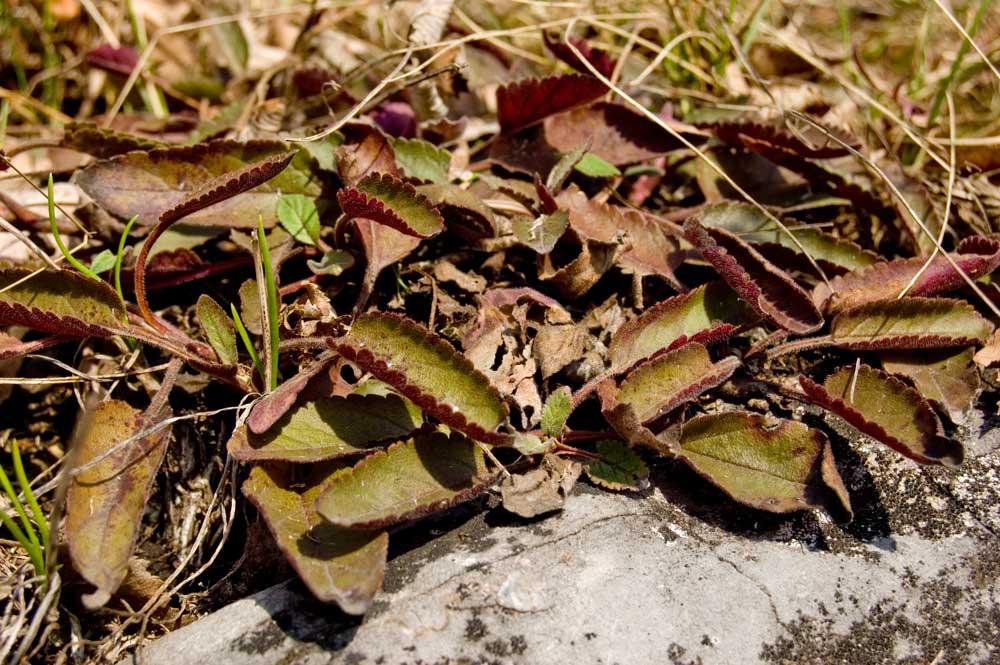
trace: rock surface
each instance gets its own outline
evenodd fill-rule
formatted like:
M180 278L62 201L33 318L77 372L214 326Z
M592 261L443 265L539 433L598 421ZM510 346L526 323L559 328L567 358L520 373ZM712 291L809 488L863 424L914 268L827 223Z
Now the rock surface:
M737 507L679 466L667 463L655 469L652 489L642 496L613 495L578 485L562 512L543 520L519 521L496 506L480 513L467 509L453 514L440 537L410 547L391 561L384 589L363 621L313 601L297 582L284 583L237 602L143 648L140 661L151 665L392 664L448 664L815 663L1000 663L1000 452L993 423L966 423L969 458L961 469L921 468L870 442L834 439L835 452L857 516L846 528L819 514L776 516ZM428 523L411 530L426 540Z

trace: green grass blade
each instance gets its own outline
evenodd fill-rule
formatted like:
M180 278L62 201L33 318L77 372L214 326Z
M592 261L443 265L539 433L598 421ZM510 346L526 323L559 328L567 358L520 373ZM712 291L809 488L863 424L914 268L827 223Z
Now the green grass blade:
M22 491L30 508L41 539L43 547L47 552L49 545L49 537L48 522L34 495L25 472L18 446L16 441L12 441L12 454L15 474Z
M60 251L65 259L78 271L88 277L101 282L100 277L89 268L76 259L68 250L62 240L58 230L55 213L54 192L54 187L53 178L50 172L48 180L47 190L48 202L48 212L51 232Z
M263 226L262 218L258 217L258 241L265 279L267 301L266 305L269 333L269 359L270 363L269 384L268 389L272 391L276 389L278 384L278 374L279 360L278 349L280 340L279 335L279 319L277 286L266 237Z
M239 313L235 305L231 303L231 311L235 327L241 339L251 358L252 362L262 379L264 378L266 373L263 365L255 348L250 339L249 334L243 323Z

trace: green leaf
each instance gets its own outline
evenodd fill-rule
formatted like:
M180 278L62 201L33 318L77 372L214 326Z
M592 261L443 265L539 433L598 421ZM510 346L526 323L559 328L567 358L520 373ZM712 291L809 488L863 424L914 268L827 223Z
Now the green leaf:
M678 346L688 341L697 341L707 344L726 338L742 326L754 323L758 318L746 304L723 282L714 282L656 304L637 317L621 325L613 335L609 348L612 369L617 372L625 370L639 361L663 350Z
M404 317L385 313L367 313L356 318L348 335L338 342L338 351L347 358L394 388L440 421L477 439L502 444L507 443L507 437L494 431L506 419L508 410L499 393L480 372L445 340Z
M114 290L105 282L91 279L71 270L45 271L32 276L32 271L25 269L0 269L0 325L21 325L40 331L77 336L108 336L125 327L125 305Z
M394 176L382 173L372 173L359 180L354 187L344 187L337 192L338 200L345 214L350 218L366 218L390 227L402 233L421 238L429 237L440 233L444 226L443 217L425 196L418 193L414 187Z
M470 499L492 484L495 475L487 471L482 450L472 441L458 434L446 435L434 433L391 446L386 451L374 453L349 470L337 474L323 489L316 503L319 514L337 526L353 528L380 528L433 513Z
M974 361L974 346L958 350L950 349L911 351L888 351L880 354L883 368L889 373L909 377L923 396L939 404L955 419L960 418L973 404L981 389L980 375Z
M316 261L311 259L307 260L307 264L309 268L313 273L318 275L323 274L334 276L338 276L354 265L355 261L353 256L348 252L341 250L331 250L324 253L320 260Z
M541 419L541 429L547 436L555 438L561 437L563 429L572 409L572 401L571 390L565 385L550 394L545 403Z
M575 148L564 154L555 165L549 173L544 186L550 191L554 193L559 191L570 174L590 148L591 142L589 139L583 141Z
M245 424L236 430L227 444L228 451L236 459L243 461L278 460L300 463L354 456L368 452L380 443L401 439L409 435L424 422L419 411L409 408L404 400L396 395L349 395L345 397L332 397L310 401L301 400L264 433L256 435Z
M105 272L112 269L116 262L116 254L107 249L106 248L92 258L90 269L93 273L98 274Z
M843 348L863 350L910 349L952 347L964 347L985 341L994 327L967 302L952 299L907 297L902 299L879 301L850 308L839 313L831 324L831 339L834 344Z
M283 194L277 199L276 212L279 222L292 237L299 242L308 245L315 246L319 240L320 230L319 214L314 200L301 194Z
M575 170L589 177L598 178L614 177L622 175L621 171L617 167L598 156L592 153L587 153L582 158L575 166Z
M567 210L558 210L554 213L541 215L533 219L529 217L521 216L515 217L512 224L515 237L523 244L540 254L549 254L568 228L569 216Z
M275 141L214 141L191 146L173 146L144 151L134 151L96 162L78 173L78 185L107 212L122 218L138 215L140 225L155 225L163 211L173 208L220 177L237 171L249 165L285 154L289 150L285 144ZM320 196L321 185L311 172L308 155L300 153L289 167L272 179L250 191L194 213L185 218L185 223L246 228L253 228L261 215L266 226L272 226L277 220L275 208L279 194L302 194L312 197Z
M424 140L397 138L392 141L392 146L395 153L397 163L404 174L409 177L438 184L446 184L449 180L448 174L451 158L451 153Z
M963 462L964 450L961 444L943 435L940 421L929 405L918 392L896 377L862 364L856 374L853 366L841 368L827 378L822 387L803 375L798 380L811 400L838 415L860 431L885 444L903 455L923 464L944 464L955 466Z
M200 325L209 343L218 356L220 362L227 365L235 365L238 361L238 354L235 327L233 321L223 307L206 294L202 294L197 301L196 310Z
M834 518L851 518L850 500L835 464L829 442L822 432L795 421L781 420L777 426L769 427L763 417L743 412L728 412L697 417L685 424L681 438L681 459L703 477L738 502L758 509L781 513L819 507L826 509Z
M589 479L596 484L610 490L617 491L637 491L643 489L649 470L645 463L637 453L622 442L611 440L604 440L597 443L597 452L602 458L598 461L593 461L586 465L585 471Z
M345 613L363 615L383 583L389 536L383 531L369 531L339 528L324 521L316 512L315 503L325 481L336 465L317 465L303 482L296 482L296 469L286 465L260 466L253 468L243 486L243 492L258 509L275 538L277 544L313 595L321 601L336 603Z
M83 578L96 587L94 592L84 597L85 604L92 609L104 605L125 578L152 482L165 454L170 431L169 425L100 459L120 444L153 424L125 402L110 400L100 403L94 410L84 436L75 448L75 466L84 469L70 481L67 498L65 530L73 567Z

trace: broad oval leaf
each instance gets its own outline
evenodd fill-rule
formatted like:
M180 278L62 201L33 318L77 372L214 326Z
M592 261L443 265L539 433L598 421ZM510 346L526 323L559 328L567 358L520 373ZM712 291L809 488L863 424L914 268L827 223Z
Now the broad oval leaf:
M789 276L764 258L761 254L733 234L718 228L708 228L699 221L699 217L691 217L684 225L685 236L715 268L727 283L759 313L781 327L798 334L807 334L822 328L823 318L806 291ZM711 213L709 208L702 215Z
M892 374L902 375L912 380L922 396L937 403L947 411L953 419L957 419L972 406L981 389L979 372L974 361L974 346L959 350L949 349L910 351L888 351L880 354L883 369Z
M235 365L238 361L238 355L234 323L230 316L216 301L206 294L202 294L197 301L196 310L200 325L206 336L212 348L216 353L221 363L228 365Z
M381 223L407 235L423 238L435 235L443 230L444 221L441 215L425 196L417 192L414 187L392 175L381 173L372 173L358 181L354 187L347 187L338 191L337 196L344 213L352 218L365 218Z
M448 176L451 158L450 152L421 139L410 139L398 138L391 143L399 167L407 177L438 184L446 184L449 180Z
M355 456L368 452L381 442L397 440L412 434L423 422L420 413L407 405L403 399L395 395L351 395L344 397L332 397L298 403L264 433L256 434L246 425L237 428L227 444L228 452L239 461L277 460L301 463Z
M496 428L507 419L508 410L499 393L465 356L459 353L445 340L406 318L389 313L367 313L356 318L348 335L337 343L338 351L350 360L397 390L440 421L477 439L504 444L508 437L495 432Z
M648 484L647 479L649 472L648 467L636 451L619 441L603 440L597 443L596 450L602 459L589 462L585 467L585 471L589 479L596 484L606 489L614 491L638 491Z
M537 123L549 116L582 104L595 100L607 92L605 84L595 77L577 74L571 74L538 79L526 79L502 86L497 91L497 105L498 119L502 132L509 133Z
M71 480L67 495L65 529L73 567L85 579L97 588L83 599L90 608L103 606L124 580L152 482L165 454L171 427L166 426L100 459L128 439L154 423L126 403L118 400L109 400L99 404L90 416L82 438L77 444L75 462L76 468L86 467Z
M638 420L645 424L693 399L707 390L719 386L731 376L740 365L740 361L734 356L727 357L717 363L713 363L705 347L697 343L689 343L672 351L665 353L637 366L620 382L617 403L631 406Z
M800 384L811 400L842 418L860 431L883 443L903 455L923 464L943 464L954 466L963 462L964 450L961 444L944 436L940 422L927 401L914 389L896 377L862 364L856 374L853 366L841 368L828 377L822 386L803 376L799 377Z
M363 615L383 583L389 537L386 532L339 528L323 520L316 511L315 504L325 481L331 472L331 465L322 465L313 471L303 483L295 482L295 469L284 465L266 465L253 468L242 486L243 492L258 509L275 538L277 544L305 584L318 600L336 603L345 613Z
M448 435L433 433L391 446L387 450L374 453L350 469L337 474L323 488L316 502L317 511L325 519L338 526L353 528L381 528L404 521L421 517L473 498L493 483L495 475L487 470L483 452L475 442L457 434Z
M709 344L728 337L740 327L756 322L758 318L738 295L723 282L714 282L656 304L646 310L637 317L622 324L613 334L609 348L612 370L618 372L626 370L637 362L654 354L677 347L690 340Z
M173 146L144 151L134 151L92 164L78 173L78 185L106 211L124 219L138 214L140 225L156 224L161 213L187 200L195 193L217 183L216 179L267 159L274 159L289 152L285 143L274 141L258 141L240 142L224 140L189 146ZM320 194L321 187L309 168L307 155L300 153L301 159L294 159L291 166L266 183L251 191L191 214L184 220L189 223L244 228L255 227L260 215L266 227L277 222L275 207L279 193L297 193L315 197Z
M513 233L519 242L540 254L547 254L551 252L565 232L569 224L569 217L566 210L558 210L551 214L542 214L535 218L520 216L514 218L512 224Z
M755 508L780 513L822 507L834 517L850 519L852 514L848 494L836 467L829 442L822 432L795 421L783 420L775 427L767 427L764 417L744 412L728 412L697 417L685 424L680 442L680 458L704 478L718 487L736 501Z
M831 341L842 348L865 350L935 348L968 346L984 341L993 330L993 326L968 303L954 299L909 297L896 300L887 300L864 304L840 312L831 323Z
M126 306L114 290L105 282L91 279L71 270L45 271L32 276L32 272L26 269L0 269L0 325L22 325L36 330L79 337L90 336L108 336L125 327Z

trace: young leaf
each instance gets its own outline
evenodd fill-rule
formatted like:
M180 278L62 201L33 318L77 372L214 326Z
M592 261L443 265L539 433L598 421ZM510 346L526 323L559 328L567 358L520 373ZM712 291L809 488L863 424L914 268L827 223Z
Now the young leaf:
M545 403L541 419L541 429L549 437L557 438L562 435L563 429L572 409L572 401L571 392L568 387L563 386L550 394Z
M414 187L389 174L372 173L358 181L354 187L347 187L338 191L337 196L344 213L352 218L366 218L388 226L402 233L420 238L430 237L442 231L444 222L442 217L426 197L416 191Z
M206 294L202 294L197 301L196 310L200 325L213 349L216 353L220 362L226 365L235 365L238 361L238 355L235 329L233 321L225 310L216 301Z
M597 452L602 458L598 461L591 461L585 466L585 471L589 479L597 485L613 491L640 491L646 482L649 471L644 461L635 451L619 441L609 440L602 440L597 443Z
M955 420L971 407L980 391L980 376L974 361L974 346L956 351L952 349L909 351L888 351L880 354L883 368L889 373L905 376L912 380L921 395L941 405Z
M105 605L125 577L152 482L165 454L170 431L169 425L98 461L103 456L127 439L154 423L126 403L118 400L109 400L99 404L92 415L89 427L77 447L75 463L78 469L94 463L74 477L68 489L65 526L70 555L74 568L83 578L96 587L96 591L84 597L85 605L94 608Z
M400 138L392 141L392 146L398 164L404 175L408 177L439 184L446 184L449 180L448 176L451 158L450 152L421 139L404 139Z
M317 510L322 517L335 525L350 528L381 528L404 521L421 517L471 499L492 484L496 475L487 471L483 453L476 443L458 434L446 435L434 433L391 446L387 450L374 453L349 470L339 473L324 486L316 502Z
M622 175L622 172L616 167L595 154L587 152L578 162L574 167L575 170L589 177L600 178L616 177Z
M161 213L191 199L192 195L217 183L216 178L239 171L247 166L279 158L288 152L287 145L274 141L214 141L192 146L170 146L147 151L134 151L96 162L78 173L78 183L84 191L109 213L126 219L138 214L140 225L153 225L159 220ZM186 223L247 228L255 226L259 215L269 227L276 222L275 206L279 193L296 193L314 197L320 194L320 185L312 175L305 158L293 160L293 165L266 183L241 196L230 198L207 209L203 205L185 219Z
M518 241L540 254L548 254L553 249L568 227L569 221L568 213L564 210L558 210L551 214L544 214L534 218L523 216L515 217L512 224L514 234Z
M813 303L808 293L785 273L765 259L760 253L728 231L704 226L696 216L685 221L684 232L688 240L698 248L704 258L711 263L727 283L760 314L781 327L798 334L807 334L818 330L823 324L823 317Z
M930 296L947 293L963 286L965 282L946 257L937 254L929 263L926 258L920 257L883 262L834 278L829 285L819 284L813 292L814 301L828 312L834 312L869 302L896 298L910 283L915 276L920 275L906 293L910 296ZM964 243L951 257L961 270L973 280L990 273L1000 265L1000 240L989 238L969 238L972 242Z
M299 242L311 246L315 246L319 240L320 230L319 214L314 200L300 194L280 195L276 205L276 212L279 222L292 237Z
M859 350L913 349L969 346L984 341L993 330L993 326L967 302L942 298L907 298L887 300L860 305L840 312L831 323L831 339L834 344L843 348Z
M423 422L419 411L409 408L404 400L395 395L350 395L300 402L281 417L270 429L260 434L255 433L246 425L237 428L227 444L228 451L236 460L245 461L278 460L299 463L311 462L359 455L368 451L382 442L397 440L412 434Z
M764 417L743 412L727 412L696 417L684 425L680 443L681 449L680 458L700 475L740 503L763 510L780 513L822 507L834 517L850 519L852 514L848 494L836 467L829 442L822 432L795 421L783 420L775 427L767 427Z
M296 474L293 468L285 465L266 465L253 468L243 486L243 492L258 509L275 538L277 544L313 595L321 601L336 603L345 613L363 615L382 584L387 554L388 536L384 531L369 531L339 528L324 521L316 512L315 503L332 465L319 465L303 483L293 482Z
M89 269L96 275L109 271L116 265L116 255L106 248L93 257Z
M91 279L71 270L45 271L32 276L28 269L8 268L0 270L0 325L22 325L36 330L79 337L92 336L109 336L124 328L125 304L107 283Z
M720 385L729 378L740 365L740 361L734 356L730 356L717 363L713 363L706 348L700 344L692 342L639 365L622 380L617 397L617 404L625 404L631 407L639 421L645 424L689 401L706 391ZM611 404L604 408L615 408Z
M354 258L350 253L343 250L331 250L324 253L319 261L308 259L307 264L310 270L317 275L325 275L338 276L355 264Z
M499 393L484 375L475 369L469 360L455 350L448 342L408 319L389 313L367 313L356 318L348 335L337 343L338 351L347 358L397 390L425 411L447 425L477 439L504 444L507 437L494 431L506 420L508 410Z
M757 317L744 302L723 282L714 282L656 304L635 318L625 322L613 334L609 348L612 369L617 372L623 371L643 359L690 341L710 344L728 337L741 327L755 322Z
M573 74L537 79L526 79L502 86L497 91L497 108L499 124L503 133L510 133L537 123L549 116L582 104L595 100L607 92L606 86L599 80L591 76ZM581 142L577 141L574 146Z
M811 400L842 418L860 431L883 443L903 455L923 464L943 464L954 466L962 462L965 453L961 444L944 436L940 422L927 402L918 392L896 377L862 364L855 376L854 366L841 368L827 378L822 387L804 375L799 377L800 384Z

